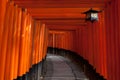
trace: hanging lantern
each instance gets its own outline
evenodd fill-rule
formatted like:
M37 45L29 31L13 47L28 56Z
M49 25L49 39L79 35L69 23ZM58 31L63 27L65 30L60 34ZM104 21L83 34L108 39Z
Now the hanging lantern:
M101 11L93 10L91 7L91 9L83 13L84 14L86 14L86 21L92 21L90 22L98 21L98 13Z

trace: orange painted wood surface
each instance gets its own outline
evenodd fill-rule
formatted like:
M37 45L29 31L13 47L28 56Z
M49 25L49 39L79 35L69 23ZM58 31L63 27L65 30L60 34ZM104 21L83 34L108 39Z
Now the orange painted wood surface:
M105 1L101 0L96 0L98 1L94 0L73 0L75 1L71 0L64 0L58 1L46 0L48 1L42 0L37 1L31 0L14 0L16 4L17 4L21 7L34 8L40 8L38 7L47 8L57 8L55 7L60 8L65 8L65 7L69 8L73 7L71 8L76 8L83 7L81 8L88 7L86 8L93 7L104 7L105 5L104 4L109 1L111 0L103 0ZM65 5L60 5L63 4Z
M73 40L75 39L74 33L76 32L74 31L61 31L57 30L59 31L55 30L57 31L54 30L53 31L49 31L49 36L50 34L49 39L49 45L48 43L49 47L50 47L62 49L62 48L68 50L75 51L75 45L76 45Z
M6 11L6 7L8 8L8 6L9 4L8 5L6 0L2 0L0 1L0 5L1 7L0 8L1 13L0 13L0 17L1 19L0 19L0 58L1 60L0 60L0 70L1 70L0 80L4 80L5 60L6 59L6 47L7 47L7 39L9 38L7 36L8 36L8 32L7 31L8 31L7 24L4 23L5 18L6 19L6 23L8 22L9 17L8 17L9 11ZM5 30L6 27L6 30ZM4 34L4 37L3 34ZM8 9L8 10L10 10ZM6 13L6 12L8 12ZM6 16L5 15L6 15Z
M23 75L24 74L29 71L29 68L41 61L45 58L48 44L51 47L64 49L69 50L76 52L83 57L88 60L91 65L93 65L97 72L99 73L107 79L110 80L119 80L120 78L119 74L120 74L120 57L119 53L120 53L119 47L120 43L120 15L119 17L120 11L119 7L120 1L118 0L90 0L92 1L86 0L81 0L82 2L78 0L73 1L71 0L65 0L59 1L59 4L57 1L52 2L49 0L45 1L41 0L42 1L24 0L14 0L16 4L12 2L5 0L1 0L0 3L0 58L0 69L1 73L0 76L0 80L11 80ZM79 14L87 9L89 9L89 7L97 7L98 10L103 10L102 13L99 13L99 22L92 23L88 22L85 22L84 19L85 15ZM25 7L29 10L23 9L19 7ZM64 3L65 5L60 6L62 5L60 3ZM32 18L36 18L36 20L34 19ZM47 25L48 29L46 27ZM53 7L58 7L56 8Z
M39 21L36 25L34 25L36 22L30 15L26 10L27 9L18 8L18 6L13 3L15 2L8 2L4 1L6 2L0 2L3 3L2 8L4 4L4 8L0 9L0 10L2 13L0 15L0 35L0 69L1 73L0 76L0 80L11 80L15 79L19 76L23 76L27 72L29 72L29 70L32 66L32 65L36 64L44 59L46 55L47 49L48 31L45 25L40 25L43 24ZM34 61L36 62L32 64L32 61ZM37 56L33 56L34 53ZM36 26L36 30L34 29ZM35 41L35 43L32 42ZM41 41L41 45L40 43ZM40 47L41 46L43 47ZM34 51L36 52L33 52ZM41 51L43 52L40 52Z
M119 80L120 78L119 76L120 70L118 67L120 66L119 63L119 56L120 58L119 54L120 50L119 49L119 37L120 39L119 32L120 32L119 29L120 25L119 21L120 17L118 16L119 14L120 9L118 7L119 0L116 0L111 3L107 4L106 11L105 9L106 13L105 11L106 15L105 14L106 18L105 16L106 20L106 31L107 29L106 33L107 35L106 34L107 44L107 62L108 76L108 80ZM111 13L109 14L107 16L107 13Z
M17 15L15 13L15 7L13 6L14 4L15 3L11 2L9 8L10 6L9 15L10 17L11 15L11 19L9 16L9 20L7 24L8 24L7 28L9 29L8 32L8 38L9 40L7 41L7 45L6 49L7 47L6 54L5 67L5 71L4 75L8 76L3 78L6 80L8 80L8 79L12 80L12 75L13 77L12 73L13 74L12 68L10 67L12 67L14 63L13 64L12 59L14 56L12 52L13 44L12 46L13 40L13 36L14 24L13 24L15 16L13 15Z

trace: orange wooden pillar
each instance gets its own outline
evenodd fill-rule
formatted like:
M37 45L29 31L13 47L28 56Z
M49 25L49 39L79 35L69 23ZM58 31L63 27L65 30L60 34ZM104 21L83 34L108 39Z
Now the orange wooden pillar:
M20 38L21 24L21 18L22 12L20 8L18 8L18 11L17 16L19 17L16 17L17 20L15 29L14 34L14 39L15 37L14 43L15 41L14 45L15 43L14 50L15 48L15 52L12 52L15 54L14 58L15 56L14 62L15 66L14 67L14 79L16 79L18 75L18 68L19 56L19 52Z
M118 38L117 41L118 39L118 43L116 44L118 52L117 50L117 53L116 57L117 63L116 61L117 65L116 64L117 68L116 66L117 70L117 80L120 79L119 73L120 75L120 70L119 65L120 67L120 61L119 63L120 59L120 53L119 55L120 51L119 47L120 41L120 15L119 17L120 12L119 3L120 5L120 0L117 0L116 4L117 2L116 6L117 4L116 9L118 9L117 13L119 14L116 15L116 19L117 17L118 19L116 23L118 23L117 26L118 24L118 29L115 31L118 31L118 33L116 33Z
M45 58L47 49L46 46L47 48L47 44L48 40L46 40L47 38L47 33L48 35L47 30L44 23L42 26L43 28L43 42L42 46L43 52L43 60Z
M62 41L62 48L65 49L65 34L64 32L62 39L63 43Z
M116 72L115 70L116 74L116 80L119 80L120 78L119 73L120 75L120 67L119 69L120 63L120 54L119 56L120 51L119 47L120 41L120 22L119 24L120 20L120 15L119 17L120 12L119 5L120 1L119 0L115 0L115 5L113 6L116 6L112 9L114 10L113 15L115 19L114 22L115 24L113 25L117 27L114 27L115 31L114 29L115 37L115 54L116 52L115 56L115 60L116 64L115 66ZM114 13L115 11L115 15Z
M41 27L40 40L40 45L41 43L40 47L41 51L40 50L41 62L42 60L44 55L43 51L44 41L44 29L45 27L43 23L41 26Z
M31 39L32 35L31 34L33 30L32 29L32 20L31 22L32 19L30 15L28 13L26 16L25 32L24 35L25 36L24 40L25 38L24 43L25 48L24 53L24 74L29 71L30 65L29 67L30 60L29 62L30 58L29 60L31 53L32 55L31 48L32 43Z
M49 29L45 28L45 38L44 42L45 40L44 45L44 59L46 57L48 44L48 30Z
M9 80L13 80L15 76L14 71L15 73L16 68L15 67L17 64L17 62L16 63L15 65L15 61L17 61L18 61L18 55L16 52L15 54L16 46L16 30L18 26L17 27L18 14L18 10L17 6L12 5L13 7L13 11L12 12L14 13L13 16L11 14L11 18L14 18L10 21L12 21L10 24L12 25L8 27L11 27L11 31L9 31L9 37L8 37L10 42L8 44L11 46L8 46L8 51L10 51L6 53L9 54L5 57L8 57L6 59L6 63L9 63L7 64L6 65L6 70L7 70L5 74L7 77L4 78L7 80L8 79ZM17 54L17 56L15 55ZM17 75L16 76L17 78Z
M27 14L26 11L22 11L22 17L21 28L20 41L20 50L19 59L18 72L18 76L22 76L24 73L24 57L25 43L25 30L26 22L26 18Z
M78 48L79 52L78 52L82 57L83 53L82 49L83 51L82 47L83 49L82 44L82 28L80 26L78 30L78 34L79 46L79 50Z
M106 45L106 34L105 21L105 16L103 11L102 14L101 12L99 16L100 16L99 30L100 34L99 33L100 38L99 42L100 40L99 44L100 42L99 46L100 45L99 49L100 48L101 64L102 64L101 67L101 73L106 79L107 77L107 55L106 57L107 53L106 49L107 45L106 47L107 43Z
M46 55L47 49L47 43L46 45L47 40L46 35L47 35L49 34L47 32L49 31L46 31L46 29L45 24L42 24L38 27L42 27L40 28L40 32L39 39L40 37L39 44L39 50L40 48L39 53L39 61L43 61L41 60L44 59ZM48 37L49 36L47 36L47 37Z
M2 40L1 42L2 38L3 31L4 25L5 15L6 9L6 5L8 0L1 0L0 3L0 13L1 11L0 16L0 51L1 51L1 44ZM0 53L1 53L1 52L0 52Z
M57 49L58 47L59 40L58 39L59 33L56 33L55 41L55 45Z
M34 31L34 42L33 40L34 44L33 55L33 65L37 64L38 55L37 51L38 45L37 46L38 42L37 44L39 37L38 38L39 34L38 36L39 25L38 27L36 23L35 22Z
M1 7L2 9L1 10L5 8L2 8L4 6L4 7L7 7L7 9L6 12L4 12L5 10L3 10L3 14L1 13L1 22L0 22L1 24L0 24L0 28L1 28L0 37L1 39L0 39L1 41L0 41L0 58L2 59L0 60L0 69L1 69L1 75L0 75L0 80L4 80L4 73L5 73L5 60L6 60L6 52L7 52L7 40L8 40L8 31L9 31L8 23L9 23L10 10L12 9L8 6L11 5L8 3L7 6L5 6L5 3L4 4L1 2L2 3L1 6L3 6ZM6 19L6 22L4 22L4 19ZM6 15L5 18L4 18L4 14ZM3 18L2 18L3 15ZM3 4L3 5L2 5ZM2 12L2 11L1 11ZM4 34L4 35L3 35Z
M9 41L8 39L7 50L7 51L6 55L7 53L6 58L6 63L5 61L6 65L5 63L6 68L5 71L5 75L8 77L5 77L5 80L13 80L11 78L12 74L10 77L10 73L11 61L11 56L12 48L13 44L12 46L13 40L13 32L14 26L13 21L14 23L14 17L15 13L14 4L10 3L13 5L10 5L11 10L10 13L10 18L9 16L10 20L8 24L9 24L9 29L8 34L9 32L8 37Z
M49 32L48 38L49 36L48 45L50 47L52 47L53 43L53 34Z
M119 26L120 28L119 19L120 19L119 12L120 11L118 7L119 5L119 0L115 0L110 3L108 3L106 8L105 8L106 24L106 33L107 33L106 37L108 42L107 43L107 63L108 75L108 79L111 80L119 80L120 78L119 76L120 70L118 67L119 67L119 56L118 58L119 54L119 40L120 36L119 31L120 33L119 29L120 30Z
M41 35L41 27L42 29L41 22L39 20L37 23L38 25L37 26L39 27L38 36L39 37L38 42L38 62L42 61L42 57L40 52L41 50L41 46L40 48L41 44L41 37L40 39Z
M4 75L5 75L4 78L6 80L13 80L11 78L13 77L10 77L14 75L10 75L10 71L9 67L11 67L11 63L10 65L11 59L12 46L13 36L13 31L14 27L13 23L14 19L14 15L15 13L14 12L15 10L13 5L15 4L12 2L8 3L9 4L8 8L9 6L9 10L8 15L10 16L6 16L10 18L9 19L7 24L9 25L5 26L10 30L7 31L8 35L9 36L7 36L9 40L7 41L6 54L5 52L6 55L5 64L5 68L4 72L5 70ZM3 45L4 45L4 44L3 43ZM8 77L5 77L6 76Z
M89 61L91 65L94 65L94 61L93 63L94 59L93 61L94 56L93 53L94 48L93 50L94 45L93 47L94 43L93 45L93 25L90 21L88 24L88 39L89 51L88 49L89 53L88 51L89 55Z
M108 71L107 70L108 75L108 78L109 80L112 79L112 75L110 74L111 72L111 66L108 65L109 64L111 64L110 60L111 54L110 52L112 51L109 50L110 46L110 40L107 40L111 37L109 36L110 34L109 33L110 27L108 29L107 26L110 26L109 21L110 20L110 16L107 14L105 15L106 23L106 35L107 43L106 41L107 47L107 67ZM108 5L110 4L108 4L106 9L105 12L105 13L108 13L110 9L108 9ZM108 54L109 52L109 56ZM109 67L108 68L108 66L109 66Z
M106 19L106 26L109 26L109 28L106 28L106 32L107 44L107 63L108 75L108 79L110 80L111 79L112 80L112 75L109 73L112 73L111 65L110 67L108 64L111 64L110 58L111 56L111 50L109 49L110 47L110 41L112 40L108 40L110 37L111 32L109 35L109 30L111 29L110 25L111 27L111 24L109 24L110 15L105 15ZM110 9L107 9L104 11L109 12ZM109 52L109 56L108 54ZM112 59L112 58L111 57L111 59ZM108 66L109 66L109 67L108 68Z

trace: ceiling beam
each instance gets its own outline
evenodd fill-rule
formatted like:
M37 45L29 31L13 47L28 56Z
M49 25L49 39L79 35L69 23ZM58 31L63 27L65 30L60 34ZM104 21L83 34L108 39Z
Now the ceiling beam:
M98 3L94 4L96 3L88 4L79 4L81 3L74 4L70 3L72 4L35 4L37 3L33 4L34 3L28 4L30 3L26 4L25 3L23 4L19 3L15 3L20 7L25 8L86 8L97 7L101 8L105 7L105 4L101 3Z
M13 1L21 7L30 8L72 8L87 7L104 7L105 5L104 4L110 0L15 0Z
M48 14L56 14L69 13L70 14L79 13L89 10L91 8L27 8L27 11L31 13L35 13ZM100 10L100 8L94 8L92 9L99 10Z
M50 30L63 30L61 31L66 30L78 30L78 28L82 27L86 27L86 24L82 24L84 25L47 25L47 28Z
M76 26L84 25L86 24L85 19L85 14L80 14L85 11L86 11L90 8L95 8L93 9L99 10L103 9L105 6L105 4L110 0L14 0L15 3L18 4L19 7L27 8L27 10L34 19L39 20L47 25L64 25L62 26L67 25L69 26L74 25L72 26L78 25Z
M92 4L97 3L104 3L112 1L110 0L13 0L14 2L23 4L26 3L32 4L30 3L35 4L33 3L40 4L78 4L76 3L83 4L90 4L94 3Z
M85 14L81 14L84 12L90 9L91 8L28 8L27 10L31 15L33 18L40 19L54 19L52 18L59 19L64 19L62 18L66 19L64 18L69 19L78 19L85 18ZM102 10L99 8L92 8L96 10Z
M31 14L33 18L38 19L42 19L40 20L44 19L49 20L53 20L54 18L54 20L58 19L62 20L61 19L65 20L66 19L81 19L85 18L85 15L75 14L68 15L64 14L59 14L61 15L55 14L51 14L53 15L47 14L49 15L45 14L44 15L42 14L37 14L39 15Z

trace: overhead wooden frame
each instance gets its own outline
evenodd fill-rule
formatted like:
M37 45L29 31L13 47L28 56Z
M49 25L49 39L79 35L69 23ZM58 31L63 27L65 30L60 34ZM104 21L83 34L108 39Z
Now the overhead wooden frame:
M51 24L57 25L55 24L60 25L80 25L82 22L84 25L84 20L85 16L84 14L80 14L85 11L86 11L90 8L97 8L95 9L100 10L104 8L106 3L110 1L111 0L14 0L15 3L18 4L19 7L27 8L27 10L34 19L36 19L40 20L46 24L53 25Z
M105 5L103 4L107 2L111 0L14 0L16 4L17 4L21 7L32 8L78 8L83 7L81 8L88 7L102 7Z

